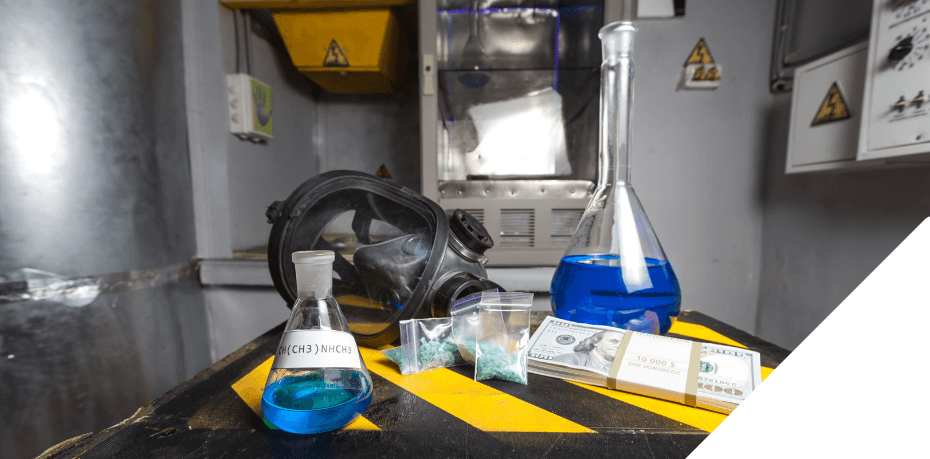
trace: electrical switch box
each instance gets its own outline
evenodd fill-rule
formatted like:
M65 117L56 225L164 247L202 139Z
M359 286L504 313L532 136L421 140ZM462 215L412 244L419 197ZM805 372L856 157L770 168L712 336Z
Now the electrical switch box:
M868 42L863 42L800 67L795 71L791 110L791 120L785 173L807 172L863 166L868 164L856 162Z
M229 124L231 132L244 140L248 139L256 142L273 139L273 120L272 95L270 86L247 74L227 74L227 91L229 118Z
M858 148L858 159L893 158L900 160L927 161L930 151L930 0L874 0L864 95L863 119L861 124Z

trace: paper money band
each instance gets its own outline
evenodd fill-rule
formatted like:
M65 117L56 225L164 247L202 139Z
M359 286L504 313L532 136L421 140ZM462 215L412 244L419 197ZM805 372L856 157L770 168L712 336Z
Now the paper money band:
M691 342L691 353L689 362L686 382L685 399L684 403L689 406L696 407L696 396L700 366L701 348L701 343L697 342Z
M689 350L689 354L685 376L684 392L674 391L653 386L643 381L629 380L617 377L621 368L631 340L635 332L625 332L614 358L606 383L607 387L614 390L623 390L682 403L692 407L696 406L698 378L700 367L701 343L671 338L662 337L663 339L677 341L683 344L687 343Z
M629 332L625 332L614 358L607 381L607 387L613 390L618 390L616 378L622 363L624 354L625 354L633 333Z

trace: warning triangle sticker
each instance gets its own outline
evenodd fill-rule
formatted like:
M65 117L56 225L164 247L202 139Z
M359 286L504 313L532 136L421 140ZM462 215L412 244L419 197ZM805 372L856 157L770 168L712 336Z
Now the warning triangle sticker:
M705 79L704 70L703 72L703 67L698 67L700 68L697 68L692 78L693 81L700 81L704 79Z
M847 104L840 91L835 81L831 86L814 119L811 125L811 127L826 123L850 118L851 114Z
M345 55L337 42L333 38L327 49L323 65L325 67L349 67L350 65Z
M714 61L706 44L703 38L701 38L691 53L684 65L686 66L692 64L713 64Z
M379 177L391 179L391 176L389 172L384 164L382 164L377 171L376 174Z

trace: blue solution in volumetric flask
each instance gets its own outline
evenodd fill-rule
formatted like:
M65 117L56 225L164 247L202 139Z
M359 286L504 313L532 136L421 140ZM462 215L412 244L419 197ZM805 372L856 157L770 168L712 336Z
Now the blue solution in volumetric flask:
M359 370L343 369L327 369L325 377L320 371L307 371L287 374L265 388L261 403L264 416L273 425L287 432L306 434L320 433L337 429L355 421L367 408L371 402L373 391L368 379Z
M553 295L551 299L553 311L556 317L576 322L611 326L645 333L666 334L680 309L681 297L679 284L670 264L665 260L645 259L646 274L649 279L648 287L631 292L623 278L618 255L577 255L563 257L553 278L551 289Z
M675 274L631 184L630 161L632 129L633 83L633 45L636 28L632 23L620 21L603 27L599 33L602 44L601 89L600 93L598 179L597 186L553 277L550 294L553 313L559 318L576 322L604 325L646 333L663 334L668 332L681 307L681 290Z

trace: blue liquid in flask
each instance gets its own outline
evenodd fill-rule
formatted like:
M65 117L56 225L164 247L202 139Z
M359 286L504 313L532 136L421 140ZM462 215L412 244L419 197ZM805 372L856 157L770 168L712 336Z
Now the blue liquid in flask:
M553 312L557 318L584 323L609 326L652 334L666 334L670 328L673 318L677 318L681 302L680 286L670 264L665 260L645 259L650 287L630 292L624 282L618 256L612 255L574 255L563 257L554 275L551 287L551 300Z
M365 411L371 402L373 393L372 386L360 371L352 369L325 369L325 376L319 371L307 371L285 376L265 388L261 403L264 416L273 425L284 431L301 434L314 434L338 429L354 421Z

